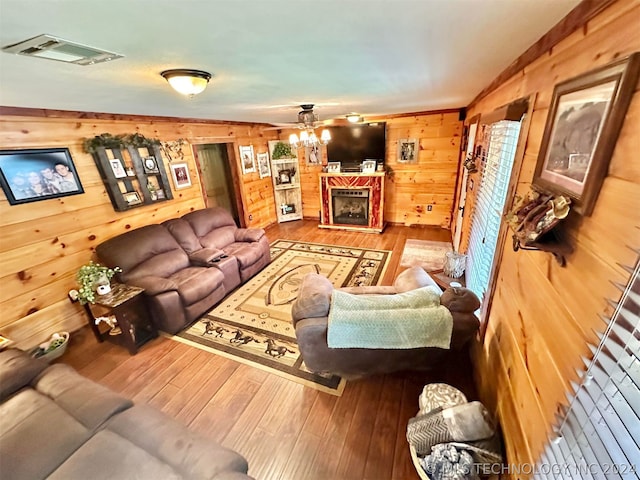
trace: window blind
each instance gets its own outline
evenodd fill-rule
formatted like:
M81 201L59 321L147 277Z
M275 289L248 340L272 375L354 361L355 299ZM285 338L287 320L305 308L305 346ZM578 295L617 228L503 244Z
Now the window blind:
M466 285L482 300L488 288L494 256L499 234L501 221L520 130L520 121L502 120L488 126L489 141L484 156L480 160L481 177L475 207L467 252L468 256L466 281Z
M586 371L582 375L582 383L573 385L574 391L568 397L569 405L556 430L558 438L550 439L536 466L534 478L611 479L640 479L640 284L639 277L640 263L636 261L636 266L626 287L620 286L622 295L604 333L600 335L600 344L592 347L593 359L585 362Z

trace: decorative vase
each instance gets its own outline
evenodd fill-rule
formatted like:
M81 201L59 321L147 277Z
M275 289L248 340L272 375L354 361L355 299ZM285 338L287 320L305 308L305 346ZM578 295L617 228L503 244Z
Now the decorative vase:
M451 278L461 278L465 271L467 255L454 252L447 252L445 255L445 259L443 271L444 275Z

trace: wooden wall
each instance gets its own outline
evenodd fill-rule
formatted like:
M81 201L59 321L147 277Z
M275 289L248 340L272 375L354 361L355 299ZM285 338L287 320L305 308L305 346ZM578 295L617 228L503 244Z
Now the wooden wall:
M0 312L0 332L12 339L23 349L44 341L54 331L77 329L86 323L82 308L68 300L66 292L75 287L75 273L80 266L90 260L96 244L130 229L180 216L205 205L201 188L199 175L190 144L233 143L235 153L238 146L252 144L256 152L267 151L267 140L276 138L272 131L262 131L262 125L183 121L177 119L79 114L60 112L41 112L4 108L0 117L0 144L3 149L61 147L68 147L84 188L84 194L11 206L0 191ZM113 134L140 133L148 137L168 141L183 138L191 143L183 147L193 187L174 191L174 199L122 212L114 211L92 157L82 150L82 140L105 132ZM235 156L234 160L241 179L241 194L244 206L244 223L248 226L263 227L276 221L271 178L260 179L258 173L243 175Z
M385 221L401 225L438 226L449 229L453 206L463 121L459 119L459 110L448 111L384 117L366 118L366 122L386 122L386 163L393 171L393 175L387 176L385 188ZM300 179L303 203L303 216L313 218L319 218L320 204L318 174L321 170L321 165L306 165L304 149L299 149L298 153L301 175ZM399 163L397 159L398 139L418 139L420 148L417 163ZM293 130L281 131L280 138L286 141ZM322 154L323 163L327 161L326 147L323 147Z
M587 342L598 342L592 329L603 331L605 325L598 316L612 314L605 298L618 299L620 294L612 282L626 283L629 274L621 265L634 265L640 245L640 167L638 136L640 129L640 95L636 89L593 214L583 218L576 215L569 220L570 241L575 250L564 269L547 253L531 251L514 252L509 241L505 246L498 270L497 287L489 317L486 338L475 354L477 384L483 401L499 418L504 434L509 463L534 462L541 453L555 415L559 413L571 381L577 381L576 369L584 367L580 356L591 357ZM555 84L639 50L638 21L640 14L640 1L621 0L615 3L474 105L468 114L487 113L516 99L533 93L537 94L517 189L521 194L528 190L533 174Z

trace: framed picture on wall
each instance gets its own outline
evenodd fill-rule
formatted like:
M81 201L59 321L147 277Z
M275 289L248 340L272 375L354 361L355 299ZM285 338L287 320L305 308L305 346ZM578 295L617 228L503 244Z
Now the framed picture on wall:
M141 198L137 192L133 191L134 192L127 192L123 193L123 197L125 201L126 201L128 205L137 205L142 203L142 202Z
M191 182L187 163L173 163L175 164L170 164L170 168L175 188L179 189L191 187Z
M143 169L145 173L150 174L160 173L159 172L158 164L156 158L153 156L147 156L149 157L142 158Z
M400 139L398 142L398 146L397 161L400 163L414 163L418 161L419 143L418 139Z
M255 173L256 171L253 146L249 145L250 146L239 146L239 151L243 174Z
M311 146L305 147L305 151L306 163L309 165L320 165L322 162L321 149L320 145L316 144Z
M5 150L0 151L0 183L10 205L14 205L84 193L80 180L68 148L54 148L52 149L39 149Z
M260 178L271 177L271 171L268 153L257 153L257 161Z
M607 174L608 166L633 93L636 85L640 68L640 52L561 83L555 86L533 178L533 184L556 193L564 194L572 198L575 211L586 216L592 213L599 191Z
M127 177L127 173L124 168L120 159L114 158L116 159L113 159L109 160L110 165L114 175L117 178L123 178Z

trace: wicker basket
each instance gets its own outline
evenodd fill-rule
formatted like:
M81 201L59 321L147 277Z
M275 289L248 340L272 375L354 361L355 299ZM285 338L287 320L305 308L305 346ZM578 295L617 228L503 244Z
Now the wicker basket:
M55 349L46 353L38 355L38 353L41 349L38 347L36 347L29 352L32 357L42 359L48 363L58 358L63 355L66 351L69 341L70 336L68 332L57 332L65 340L62 344Z
M424 470L421 465L415 449L412 445L409 445L411 458L417 473L421 480L429 480L429 478Z

